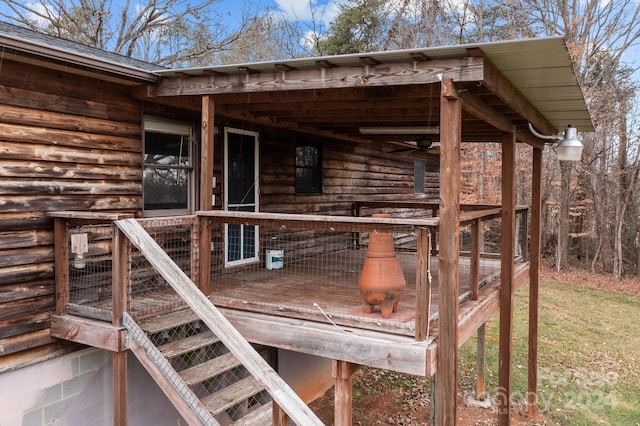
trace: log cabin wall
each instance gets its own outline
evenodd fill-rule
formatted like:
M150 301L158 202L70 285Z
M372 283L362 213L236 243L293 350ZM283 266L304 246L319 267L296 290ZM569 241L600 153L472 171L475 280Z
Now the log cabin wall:
M261 150L261 210L267 212L319 214L324 215L352 215L353 201L382 201L419 200L432 201L438 199L438 168L439 160L436 155L426 159L425 194L414 194L414 158L400 154L388 154L394 147L315 138L311 135L282 132L275 133L264 131L260 134ZM322 194L295 194L295 152L296 142L315 143L321 147L322 159Z
M0 371L42 360L69 349L49 337L49 315L55 312L53 222L47 215L48 211L63 210L139 212L142 206L141 131L141 105L130 98L127 86L11 60L4 57L0 74L0 151L0 288Z

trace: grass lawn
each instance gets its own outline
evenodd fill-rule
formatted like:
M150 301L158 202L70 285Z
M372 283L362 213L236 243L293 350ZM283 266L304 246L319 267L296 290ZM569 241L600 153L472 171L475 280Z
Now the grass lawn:
M539 410L561 424L574 425L640 425L640 297L565 285L553 282L542 282L540 294L538 362L538 394ZM528 287L524 286L517 294L514 319L513 374L513 395L515 404L524 401L527 390ZM487 391L491 394L498 385L498 314L487 325ZM474 337L462 347L460 354L461 391L470 392L474 389L472 381L474 376L476 343Z

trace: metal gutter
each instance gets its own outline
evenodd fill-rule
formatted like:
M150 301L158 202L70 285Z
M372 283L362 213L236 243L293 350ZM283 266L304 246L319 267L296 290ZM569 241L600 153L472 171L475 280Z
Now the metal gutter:
M4 34L0 36L0 46L2 46L2 51L0 55L4 55L4 50L8 48L21 52L65 63L77 67L114 74L125 78L142 82L156 83L160 78L151 71L103 59L92 55L85 55L56 48L49 45L43 45L32 42L25 41L17 37L14 37Z

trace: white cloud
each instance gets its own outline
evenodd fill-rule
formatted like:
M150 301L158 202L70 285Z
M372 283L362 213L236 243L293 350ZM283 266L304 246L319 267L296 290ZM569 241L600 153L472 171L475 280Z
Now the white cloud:
M44 17L47 16L56 16L57 14L54 10L41 3L27 3L26 8L34 11L27 14L29 20L39 27L45 27L50 21Z
M291 18L296 20L305 21L315 20L327 24L333 20L339 12L338 5L346 0L275 0L277 6Z

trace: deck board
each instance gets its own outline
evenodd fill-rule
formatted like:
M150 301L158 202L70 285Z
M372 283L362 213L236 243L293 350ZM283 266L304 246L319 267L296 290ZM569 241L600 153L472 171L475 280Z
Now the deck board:
M357 282L360 270L354 270L352 263L328 262L320 257L302 260L286 264L282 270L253 269L240 269L236 272L230 271L221 276L215 276L213 282L213 290L210 298L217 306L300 319L334 323L338 326L356 327L410 336L415 334L415 308L416 304L415 281L416 255L411 252L401 252L397 255L400 260L407 283L406 292L398 307L398 311L388 319L383 319L377 306L372 314L365 314ZM432 319L437 318L437 258L432 258L432 270ZM470 291L468 259L462 258L460 272L461 294ZM500 266L499 261L490 259L484 260L483 277L485 281L496 276ZM365 253L360 251L360 262L363 263Z

